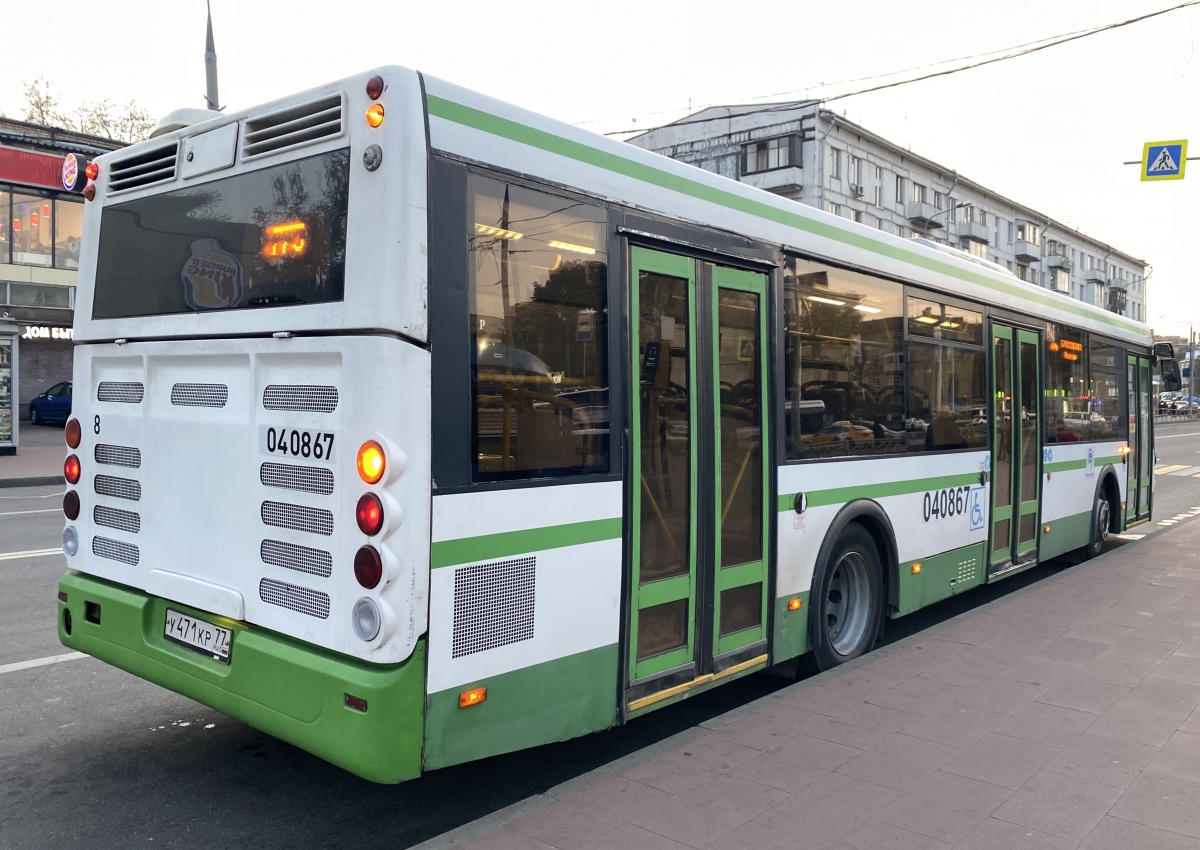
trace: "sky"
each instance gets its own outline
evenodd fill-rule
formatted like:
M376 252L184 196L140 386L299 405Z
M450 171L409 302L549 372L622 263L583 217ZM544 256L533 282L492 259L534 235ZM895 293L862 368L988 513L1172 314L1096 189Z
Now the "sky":
M919 4L872 0L843 4L790 0L730 4L611 0L592 4L542 0L414 2L211 0L222 103L236 110L378 66L401 64L601 133L654 126L708 105L828 97L868 86L854 80L991 52L1123 20L1176 5L1180 0L931 0ZM1200 162L1185 180L1142 183L1133 164L1148 141L1192 138L1194 155L1200 156L1199 5L1008 61L828 104L848 119L1005 195L1150 263L1147 316L1158 332L1186 335L1188 322L1200 323L1200 300L1192 216L1200 210ZM20 3L6 18L5 46L0 52L0 111L21 118L23 81L45 77L67 110L89 100L136 101L158 116L183 106L203 106L205 6L201 0L114 0L106 4L60 0L52 8ZM66 39L56 22L72 22Z

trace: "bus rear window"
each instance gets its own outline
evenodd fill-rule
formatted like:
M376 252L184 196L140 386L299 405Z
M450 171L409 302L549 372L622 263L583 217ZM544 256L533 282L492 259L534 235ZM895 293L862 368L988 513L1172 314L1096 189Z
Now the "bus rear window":
M92 318L103 319L326 303L343 300L350 151L343 149L194 186L105 207L102 214Z

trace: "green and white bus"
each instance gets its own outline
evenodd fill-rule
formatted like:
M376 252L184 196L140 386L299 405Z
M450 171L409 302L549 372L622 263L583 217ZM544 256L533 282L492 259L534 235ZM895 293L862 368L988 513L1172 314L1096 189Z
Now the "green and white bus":
M887 620L1073 550L1098 554L1107 535L1148 519L1152 508L1151 339L1144 325L1034 286L950 249L903 240L401 68L387 67L243 112L215 115L97 159L89 177L75 326L75 410L67 428L65 574L58 589L61 642L194 699L376 782L394 783L436 768L606 729L730 680L812 653L824 669L868 652Z

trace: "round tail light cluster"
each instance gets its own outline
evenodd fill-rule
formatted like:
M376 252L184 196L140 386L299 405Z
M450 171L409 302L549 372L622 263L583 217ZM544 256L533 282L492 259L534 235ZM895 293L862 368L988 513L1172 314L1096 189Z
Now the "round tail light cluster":
M64 463L64 476L67 482L73 485L79 482L81 475L81 464L79 458L73 454L68 456Z
M65 426L64 433L66 443L69 448L76 449L80 446L82 430L78 419L70 419Z
M354 563L355 578L364 589L372 589L378 586L382 578L383 565L381 556L378 550L368 544L359 549L355 556Z
M80 499L77 491L73 490L69 490L64 494L63 501L63 511L68 520L76 520L80 512Z
M359 499L356 509L356 517L358 526L362 532L368 536L376 536L383 527L384 515L381 499L373 493L366 493Z
M363 545L356 553L354 559L354 577L363 589L372 590L379 586L383 577L383 560L380 551L373 545ZM355 604L352 611L352 624L355 635L365 642L373 641L378 637L382 624L382 615L378 604L370 597L362 597ZM356 468L364 484L373 485L379 483L384 477L387 467L386 457L382 446L374 440L368 440L361 445L357 455ZM385 517L382 500L376 493L368 492L361 496L356 505L356 521L361 532L369 537L374 537L382 531Z

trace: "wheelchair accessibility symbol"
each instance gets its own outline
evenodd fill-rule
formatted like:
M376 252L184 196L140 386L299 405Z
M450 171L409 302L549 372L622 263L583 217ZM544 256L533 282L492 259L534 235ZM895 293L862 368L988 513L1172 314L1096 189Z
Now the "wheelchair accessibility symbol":
M968 512L971 532L983 529L986 523L986 517L984 495L984 487L972 487L969 494L969 512Z

